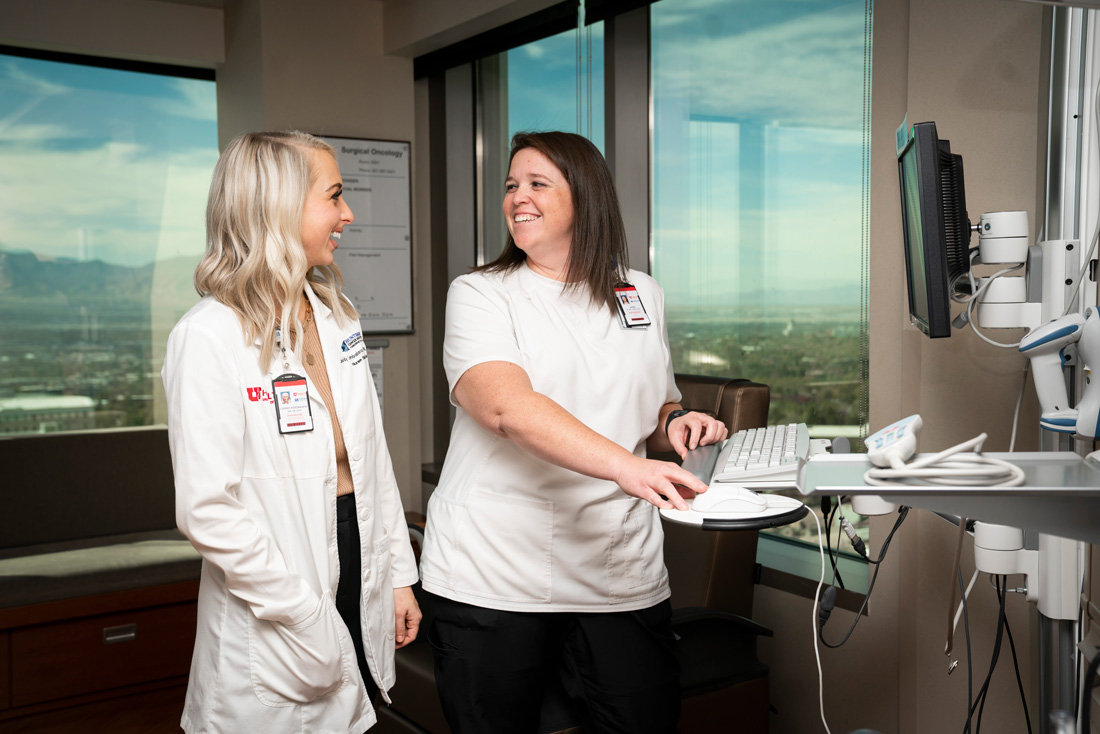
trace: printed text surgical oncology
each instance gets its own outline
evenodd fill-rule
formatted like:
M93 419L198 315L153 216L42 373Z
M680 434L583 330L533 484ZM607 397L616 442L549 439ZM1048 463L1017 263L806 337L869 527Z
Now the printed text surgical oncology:
M391 156L396 158L400 158L404 155L402 150L382 150L374 148L350 148L345 146L341 146L341 153L349 155L361 155L365 154L385 156Z

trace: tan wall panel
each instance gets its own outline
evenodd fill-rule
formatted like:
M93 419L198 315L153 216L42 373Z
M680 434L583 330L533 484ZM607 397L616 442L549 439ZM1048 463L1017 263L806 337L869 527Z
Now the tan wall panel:
M442 48L516 20L556 4L560 0L463 0L459 3L452 0L401 0L385 4L385 52L410 58Z
M109 56L123 59L189 65L211 68L224 60L223 13L221 9L164 2L137 2L131 0L36 0L0 0L0 44L13 45L62 52Z

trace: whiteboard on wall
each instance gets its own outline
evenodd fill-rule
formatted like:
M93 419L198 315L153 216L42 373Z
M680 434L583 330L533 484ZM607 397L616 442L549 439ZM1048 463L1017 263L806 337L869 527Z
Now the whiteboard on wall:
M355 216L353 223L345 227L334 257L344 276L344 291L359 312L363 334L408 333L413 332L412 295L410 142L319 136L333 147L344 184L343 197Z

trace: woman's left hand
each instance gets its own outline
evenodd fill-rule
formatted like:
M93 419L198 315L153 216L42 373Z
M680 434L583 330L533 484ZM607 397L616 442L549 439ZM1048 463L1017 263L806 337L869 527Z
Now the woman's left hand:
M401 648L415 640L417 636L421 620L423 615L416 600L411 587L400 587L393 590L394 598L395 622L395 648Z
M725 425L713 417L704 413L692 411L676 418L669 424L667 437L673 449L681 458L685 458L689 450L693 450L699 446L712 444L723 440L728 436L728 431Z

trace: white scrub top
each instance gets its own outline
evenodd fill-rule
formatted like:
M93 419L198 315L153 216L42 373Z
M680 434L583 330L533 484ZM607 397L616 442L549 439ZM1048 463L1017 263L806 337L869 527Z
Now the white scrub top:
M548 463L482 428L459 406L440 482L430 500L421 569L424 589L461 602L511 611L627 611L649 607L670 596L662 553L663 535L656 507L627 495L613 482L596 479ZM649 275L628 271L652 323L648 328L624 329L604 304L591 304L586 290L572 291L522 265L512 273L475 273L456 278L448 294L444 363L451 391L468 368L491 361L511 362L525 369L535 390L558 403L585 425L643 458L646 439L656 430L660 408L666 403L679 401L667 339L663 291Z

